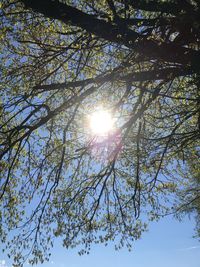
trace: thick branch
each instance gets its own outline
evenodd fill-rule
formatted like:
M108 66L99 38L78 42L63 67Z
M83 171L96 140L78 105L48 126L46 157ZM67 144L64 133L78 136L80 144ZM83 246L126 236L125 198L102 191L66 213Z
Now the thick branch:
M183 64L189 64L194 65L194 69L196 69L197 65L196 63L200 57L199 53L196 51L172 44L173 43L159 43L151 40L147 40L145 36L143 36L136 32L125 27L125 28L120 24L114 24L110 22L106 22L105 20L97 19L95 16L87 14L77 9L66 4L61 3L57 0L53 1L49 0L21 0L27 8L31 8L47 17L59 20L66 24L70 24L79 27L88 32L106 40L115 43L123 45L132 49L143 56L143 58L150 59L157 59L166 61L171 62L175 62Z
M137 82L142 81L147 81L166 80L170 80L176 77L190 75L194 73L195 72L190 69L174 68L163 68L165 69L160 69L148 71L133 72L128 74L124 75L121 73L122 69L117 69L117 70L104 76L102 75L95 78L86 79L86 80L70 82L66 83L53 83L49 85L39 85L34 87L35 89L47 91L60 89L61 90L83 86L84 86L95 83L103 83L111 81Z

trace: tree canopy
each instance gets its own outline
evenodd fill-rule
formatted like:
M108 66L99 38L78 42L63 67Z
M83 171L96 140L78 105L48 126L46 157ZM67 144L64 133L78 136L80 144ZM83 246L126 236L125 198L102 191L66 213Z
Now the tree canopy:
M116 250L125 245L130 248L146 229L149 221L156 220L162 215L179 211L195 211L200 214L199 160L200 134L200 2L196 0L160 0L130 1L102 0L96 1L76 0L2 0L0 14L1 45L0 50L0 89L0 206L0 235L16 264L20 264L29 257L31 263L48 260L54 237L61 237L66 248L81 245L80 253L89 252L91 243L105 243L115 241ZM111 134L103 137L98 137L91 133L87 118L100 107L112 114L115 126ZM13 241L8 241L11 229L14 233Z

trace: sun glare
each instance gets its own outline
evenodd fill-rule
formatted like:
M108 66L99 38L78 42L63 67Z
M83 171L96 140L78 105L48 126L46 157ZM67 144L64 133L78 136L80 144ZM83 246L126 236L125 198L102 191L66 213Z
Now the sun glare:
M89 121L90 125L90 128L93 134L101 136L109 134L112 130L114 125L114 121L111 115L112 114L105 110L99 110L90 115Z

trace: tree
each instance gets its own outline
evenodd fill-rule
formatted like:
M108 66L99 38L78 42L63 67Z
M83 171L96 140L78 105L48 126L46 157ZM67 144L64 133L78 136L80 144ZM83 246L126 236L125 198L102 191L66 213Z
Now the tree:
M200 192L200 171L199 167L200 159L199 153L198 151L193 149L187 152L189 154L188 157L187 166L186 170L184 170L187 175L187 185L185 189L179 190L179 202L178 202L176 215L180 220L180 216L183 214L187 213L191 214L195 214L196 222L196 237L200 238L200 196L199 198Z
M180 0L162 1L116 1L110 0L104 1L12 0L3 0L1 6L1 39L4 43L1 47L1 92L0 163L1 171L0 176L1 224L0 229L2 240L14 256L14 261L19 264L32 254L31 263L48 260L53 236L62 237L65 248L82 245L83 249L79 253L89 252L91 243L105 243L111 240L116 241L116 250L124 245L131 247L133 241L139 238L146 228L148 220L156 220L163 214L177 210L186 210L176 206L176 193L182 190L179 195L188 190L188 168L196 163L199 155L200 119L199 69L200 22L199 17L200 6L199 1ZM103 138L97 138L91 135L88 126L87 118L99 105L110 111L115 119L115 129L110 135ZM14 228L16 232L11 244L7 241L9 231ZM195 152L197 156L191 163L191 154ZM195 196L199 202L199 189Z

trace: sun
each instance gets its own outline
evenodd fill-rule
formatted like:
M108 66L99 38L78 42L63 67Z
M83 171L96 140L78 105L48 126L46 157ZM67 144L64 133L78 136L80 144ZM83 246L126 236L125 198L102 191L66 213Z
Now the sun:
M102 109L103 110L100 110L96 111L89 116L89 125L92 132L94 134L98 136L104 136L110 134L113 129L114 125L114 121L110 112Z

